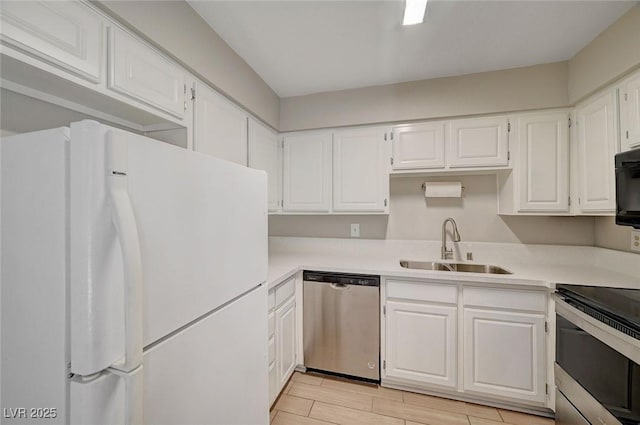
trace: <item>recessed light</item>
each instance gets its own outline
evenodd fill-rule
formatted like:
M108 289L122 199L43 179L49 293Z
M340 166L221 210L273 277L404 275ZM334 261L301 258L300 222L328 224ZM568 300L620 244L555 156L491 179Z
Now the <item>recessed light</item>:
M423 22L426 8L427 0L405 0L405 7L404 14L403 25L412 25L419 24Z

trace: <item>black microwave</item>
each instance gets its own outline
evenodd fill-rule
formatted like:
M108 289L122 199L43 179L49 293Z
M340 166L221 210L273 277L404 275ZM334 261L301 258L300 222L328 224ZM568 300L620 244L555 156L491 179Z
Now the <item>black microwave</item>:
M615 155L616 195L616 224L620 225L631 226L640 230L640 149L635 149Z

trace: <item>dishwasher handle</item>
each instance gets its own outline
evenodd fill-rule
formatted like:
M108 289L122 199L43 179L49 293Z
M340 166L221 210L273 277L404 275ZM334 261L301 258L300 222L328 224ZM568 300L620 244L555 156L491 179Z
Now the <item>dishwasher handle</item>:
M330 287L337 290L347 290L349 289L349 285L341 283L329 283Z
M306 282L310 282L336 284L338 286L331 286L335 289L341 288L344 286L367 286L380 287L380 276L374 275L365 275L345 273L314 271L303 270L303 280Z

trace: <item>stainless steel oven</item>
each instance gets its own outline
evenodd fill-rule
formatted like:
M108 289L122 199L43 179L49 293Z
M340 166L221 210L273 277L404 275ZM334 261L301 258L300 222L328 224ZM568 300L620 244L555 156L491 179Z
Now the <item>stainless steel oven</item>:
M556 402L556 425L640 425L640 341L640 290L564 285L559 285L556 294L556 353L555 378L557 387Z

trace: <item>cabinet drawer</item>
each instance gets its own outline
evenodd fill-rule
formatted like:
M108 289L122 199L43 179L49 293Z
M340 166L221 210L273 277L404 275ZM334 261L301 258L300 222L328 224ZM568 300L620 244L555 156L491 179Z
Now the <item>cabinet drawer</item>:
M464 288L463 296L464 306L470 306L487 307L542 312L546 312L547 298L547 294L543 292L503 289L496 289L467 287L469 288Z
M0 3L1 32L3 39L19 48L35 55L44 60L93 82L100 82L102 77L103 37L103 20L99 14L80 2L64 1L11 1Z
M268 343L268 361L270 365L275 359L275 338L271 337Z
M275 331L275 312L271 311L273 312L269 313L268 320L268 333L269 337L272 337L274 335Z
M118 28L112 27L109 30L109 70L108 87L117 92L143 102L180 118L184 117L185 83L185 74L183 70L146 45L136 40Z
M387 280L386 287L387 297L391 298L415 300L454 304L457 304L457 287L452 285L447 285L427 283L420 283L408 281Z
M293 295L295 291L295 278L291 278L276 288L275 295L275 306L279 306Z
M275 306L275 290L271 290L268 294L268 311L270 312L274 310Z

